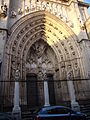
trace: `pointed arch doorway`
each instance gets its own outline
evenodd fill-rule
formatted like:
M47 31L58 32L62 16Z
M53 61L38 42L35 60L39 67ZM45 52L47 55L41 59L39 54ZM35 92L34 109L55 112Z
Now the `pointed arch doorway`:
M43 106L44 104L44 81L42 76L43 74L43 70L41 69L45 68L46 70L46 72L48 80L48 89L49 95L50 105L55 105L55 92L54 81L55 69L57 61L57 60L56 56L54 52L51 48L44 40L40 39L41 40L36 41L31 47L28 52L27 57L26 69L27 73L26 80L27 78L27 102L28 106L34 107L39 106Z

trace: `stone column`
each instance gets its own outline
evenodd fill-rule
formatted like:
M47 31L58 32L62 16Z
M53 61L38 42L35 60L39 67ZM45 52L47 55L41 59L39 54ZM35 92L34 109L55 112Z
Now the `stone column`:
M14 97L14 105L12 113L14 119L17 120L21 120L21 110L19 104L19 79L20 75L19 70L16 70L15 79L15 84Z
M23 0L23 4L24 14L25 16L25 0Z
M68 83L69 92L71 101L71 104L72 110L76 111L80 111L80 107L78 103L79 102L76 102L75 94L73 82L72 79L73 81L72 72L73 71L68 71L67 77Z
M37 0L35 0L35 11L37 11Z
M86 76L88 79L88 73L90 73L90 62L89 51L87 47L87 40L83 39L81 42L82 46L82 55L84 63L83 61L83 63L85 67Z
M1 0L1 4L4 5L4 0Z
M42 11L42 3L44 2L40 1L41 3L39 4L41 4L40 8Z
M89 18L88 9L87 7L84 7L84 9L86 20Z
M89 80L87 81L89 86L89 90L90 88L90 57L89 51L87 45L88 44L87 41L88 43L87 39L85 39L87 40L83 39L80 44L81 44L82 48L82 56L83 60L82 58L83 62L83 63L85 71L85 78L88 78Z
M44 92L45 102L44 106L50 106L49 99L49 93L48 88L48 84L47 80L44 80Z
M44 86L44 94L45 102L44 106L50 106L49 99L49 94L48 87L48 83L46 74L46 70L43 70L43 74Z

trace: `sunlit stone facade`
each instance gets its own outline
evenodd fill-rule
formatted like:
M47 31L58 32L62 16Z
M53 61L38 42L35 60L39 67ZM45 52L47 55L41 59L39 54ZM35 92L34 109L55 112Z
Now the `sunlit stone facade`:
M71 84L68 84L68 81L62 82L54 82L58 80L58 81L67 80L68 74L70 70L71 77L75 79L81 79L77 82L73 82L74 92L79 93L75 95L75 99L79 101L80 100L86 99L90 96L89 92L85 94L80 92L80 91L84 90L88 91L90 86L90 81L80 81L83 79L90 79L90 18L87 9L89 5L80 0L81 1L73 0L17 0L1 0L0 7L0 61L2 65L1 68L1 81L12 81L1 85L2 89L2 95L3 93L3 88L6 89L4 94L13 94L14 90L14 83L13 83L15 76L15 71L18 69L20 72L20 79L24 83L20 83L20 104L30 104L30 100L31 99L27 97L32 94L29 90L29 83L25 83L25 81L31 80L42 81L37 83L38 94L34 95L38 97L38 104L43 106L44 102L44 92L43 77L44 71L47 76L49 81L49 79L54 81L53 87L54 91L51 91L55 93L54 96L56 104L58 104L62 101L71 101L70 93L72 94L69 89ZM49 101L54 104L52 100ZM37 91L34 90L35 94ZM50 94L50 99L52 99L51 96ZM8 93L8 89L9 91L11 93ZM23 100L21 99L23 95ZM11 100L14 98L10 98Z

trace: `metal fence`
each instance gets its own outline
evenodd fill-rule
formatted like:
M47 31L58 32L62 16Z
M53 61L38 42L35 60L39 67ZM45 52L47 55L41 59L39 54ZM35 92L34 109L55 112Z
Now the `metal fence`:
M40 107L44 105L44 81L37 80L31 80L27 81L23 80L20 80L19 83L19 88L20 98L19 100L21 108L23 111L28 109L31 108L35 108ZM49 79L48 84L49 101L51 105L61 105L70 106L70 96L68 82L67 80L53 80L55 81L50 80ZM4 112L7 111L12 111L13 106L14 102L14 95L15 81L1 81L0 83L1 87L0 98L0 111ZM76 100L80 102L80 101L89 100L90 102L90 80L88 79L73 79L73 83L75 92Z

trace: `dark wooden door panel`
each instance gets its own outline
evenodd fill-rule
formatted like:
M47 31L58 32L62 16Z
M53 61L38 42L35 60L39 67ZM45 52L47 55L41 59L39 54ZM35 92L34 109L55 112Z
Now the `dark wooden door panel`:
M54 84L53 75L49 74L48 76L47 74L48 79L48 83L49 91L49 95L50 105L55 105L55 95Z
M36 107L38 104L38 94L37 81L37 76L27 76L27 104L32 107Z

